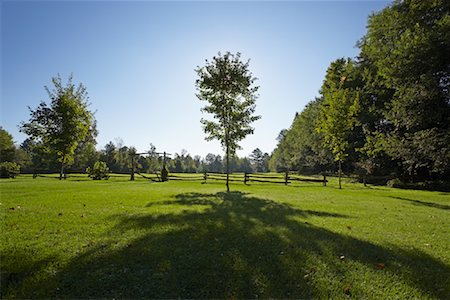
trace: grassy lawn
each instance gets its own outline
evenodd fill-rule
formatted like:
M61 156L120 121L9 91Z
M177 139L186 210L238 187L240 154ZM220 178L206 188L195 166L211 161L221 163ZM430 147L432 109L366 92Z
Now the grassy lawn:
M125 175L99 182L77 177L62 181L51 178L33 178L21 176L14 180L0 180L1 241L1 298L288 298L435 298L450 299L450 193L391 189L347 183L341 191L333 180L326 188L319 183L301 183L290 186L270 184L231 184L232 193L226 194L224 183L183 182L151 183L141 178L131 183Z

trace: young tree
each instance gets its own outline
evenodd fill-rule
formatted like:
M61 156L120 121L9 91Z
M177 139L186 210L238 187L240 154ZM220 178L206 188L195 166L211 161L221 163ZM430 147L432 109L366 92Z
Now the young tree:
M207 59L205 67L197 67L196 71L199 78L196 80L197 94L198 99L208 103L202 110L202 111L213 115L214 121L207 120L202 118L201 122L203 126L204 131L207 135L206 140L211 140L216 139L220 141L226 155L227 191L229 191L229 168L230 156L235 154L236 150L240 148L238 142L245 138L248 134L252 134L255 130L249 125L261 117L254 115L255 109L255 101L257 97L258 86L253 86L256 79L249 70L249 61L243 63L240 59L241 55L239 52L235 55L227 52L223 55L219 52L218 56L215 56L210 63Z
M27 123L22 122L21 131L29 135L31 139L36 141L56 154L60 163L60 179L62 179L64 171L64 167L73 163L74 156L74 152L80 142L85 139L93 122L93 114L88 110L87 93L85 86L80 83L77 87L72 81L72 76L70 76L66 85L64 86L59 75L51 79L55 89L45 88L51 101L50 106L43 102L33 111L30 107L31 117Z

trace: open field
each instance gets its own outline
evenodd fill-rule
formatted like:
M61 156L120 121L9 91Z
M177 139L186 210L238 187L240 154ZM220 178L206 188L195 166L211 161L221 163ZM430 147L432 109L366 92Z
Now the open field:
M270 184L231 184L231 193L227 194L223 183L210 183L175 181L164 183L151 183L137 176L136 182L129 182L127 176L116 176L107 181L94 181L79 176L63 181L50 178L33 179L29 176L20 176L15 180L0 180L1 200L1 298L299 298L433 298L450 299L450 193L392 189L347 183L341 191L333 178L326 188L319 183L300 183L290 186Z

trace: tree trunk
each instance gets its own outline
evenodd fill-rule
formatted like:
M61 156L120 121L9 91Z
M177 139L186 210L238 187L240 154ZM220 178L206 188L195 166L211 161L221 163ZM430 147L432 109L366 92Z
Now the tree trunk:
M226 173L227 171L226 182L227 192L230 192L229 185L229 151L230 153L229 149L229 145L227 140L226 147Z
M130 180L133 181L135 180L134 171L135 173L134 164L134 154L131 159L131 175Z
M341 184L341 176L342 172L341 165L341 160L339 160L339 174L338 172L339 176L339 189L342 189Z
M62 179L64 172L64 161L65 157L63 157L61 163L60 173L59 180L63 180Z

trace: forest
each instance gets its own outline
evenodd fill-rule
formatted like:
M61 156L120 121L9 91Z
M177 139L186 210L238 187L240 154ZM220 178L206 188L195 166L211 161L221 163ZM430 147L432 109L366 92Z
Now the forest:
M397 182L415 182L438 181L450 178L450 72L450 21L448 1L397 1L380 12L369 16L366 35L357 42L360 52L357 58L338 58L329 65L318 97L310 101L302 111L296 114L291 127L280 132L276 149L272 153L270 164L272 170L292 169L314 173L337 169L337 161L345 173L354 173L374 177L397 178Z

